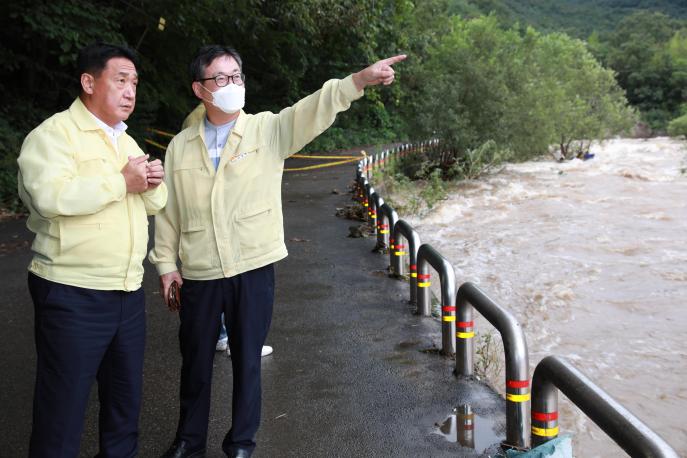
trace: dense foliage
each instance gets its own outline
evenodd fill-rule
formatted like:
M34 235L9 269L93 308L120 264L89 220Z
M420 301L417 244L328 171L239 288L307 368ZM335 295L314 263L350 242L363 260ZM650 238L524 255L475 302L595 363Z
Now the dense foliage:
M456 12L469 16L493 12L503 23L524 27L531 26L540 31L551 32L563 32L570 36L587 40L590 49L603 65L615 71L620 85L626 92L628 101L640 111L642 119L658 133L665 131L668 122L680 114L680 104L687 102L685 37L687 37L687 2L679 0L511 0L451 0L452 7Z
M166 141L147 130L152 127L176 133L184 117L197 103L192 94L186 66L199 46L209 43L231 44L242 54L247 78L247 111L279 110L320 87L329 78L342 77L382 57L405 51L410 58L399 66L398 83L388 88L372 89L311 146L312 151L441 135L444 149L436 162L445 178L475 174L481 162L490 163L507 158L522 159L546 150L553 143L568 157L585 147L579 140L602 137L627 125L632 119L610 71L603 69L585 48L585 44L553 30L564 30L581 39L598 29L588 46L603 63L617 71L620 84L645 118L658 125L680 114L687 72L684 23L674 18L687 17L687 7L676 1L612 0L562 0L558 2L505 0L198 0L191 2L183 0L18 0L0 5L0 75L0 92L5 102L0 109L0 197L4 206L15 206L16 156L26 133L52 114L67 108L78 92L75 58L78 48L97 39L130 45L141 53L141 77L136 112L128 122L133 136L154 155L163 153L143 140ZM644 7L672 16L638 17L629 14ZM437 177L426 164L423 174ZM647 59L650 65L632 65ZM614 29L619 17L627 18Z
M468 152L478 149L487 142L495 142L503 159L523 160L546 152L551 144L557 145L561 156L568 157L584 152L590 139L602 138L631 127L633 116L611 72L601 67L582 42L561 34L542 35L530 28L522 33L516 29L502 29L494 16L468 20L454 19L452 30L433 47L419 72L422 80L433 82L418 88L416 119L423 132L436 134L451 151L451 155L442 154L442 169L452 170L449 175L466 175L460 172L471 160Z
M613 30L619 21L625 17L641 11L659 12L675 18L687 19L687 4L682 0L523 0L451 0L454 11L464 15L475 15L475 10L483 14L495 13L500 20L508 25L518 23L534 27L538 30L546 32L563 32L573 37L585 39L595 32L604 32Z
M681 105L687 101L687 21L678 21L660 13L640 12L624 18L612 33L593 37L590 44L593 50L605 64L616 71L619 84L626 90L628 101L640 110L643 118L651 127L660 131L665 129L668 122L681 114Z

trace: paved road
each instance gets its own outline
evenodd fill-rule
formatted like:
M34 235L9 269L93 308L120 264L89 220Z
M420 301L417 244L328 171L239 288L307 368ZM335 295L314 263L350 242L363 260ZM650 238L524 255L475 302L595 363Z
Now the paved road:
M277 288L273 322L268 342L276 352L263 360L263 416L255 457L405 457L478 456L487 447L505 438L505 402L482 384L458 379L452 375L454 361L422 351L441 344L438 321L412 315L407 302L407 285L385 277L386 257L372 253L373 240L347 238L349 226L357 223L334 217L335 209L351 202L346 190L354 172L352 164L308 172L286 173L283 186L287 246L291 256L277 264ZM21 219L0 221L0 276L3 280L0 344L0 426L4 434L0 457L26 457L31 423L31 406L35 359L33 339L33 311L26 285L26 267L31 256L28 244L32 238ZM157 280L151 265L146 265L145 287L147 298L148 334L145 365L144 401L141 416L140 457L158 457L173 439L178 413L178 377L180 365L177 338L177 317L166 310L157 294ZM230 423L231 395L231 361L225 354L217 353L215 361L208 457L222 457L220 443ZM437 434L435 424L442 424L459 404L470 404L477 415L474 435L477 453ZM93 391L82 441L82 457L93 456L97 451L97 401Z

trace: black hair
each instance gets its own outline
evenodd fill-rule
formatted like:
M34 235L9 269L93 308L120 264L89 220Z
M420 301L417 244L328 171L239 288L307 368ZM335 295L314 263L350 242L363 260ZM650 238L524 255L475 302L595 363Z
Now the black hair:
M136 52L129 48L124 46L117 45L99 42L88 45L80 50L77 60L77 77L79 77L84 73L88 73L94 76L99 76L101 72L105 69L107 63L110 59L120 57L125 58L131 61L138 70L139 62Z
M241 71L242 69L242 61L240 56L236 50L228 46L216 45L208 45L200 48L196 54L189 67L189 71L192 81L198 81L203 78L204 70L217 58L223 56L231 56L238 64Z

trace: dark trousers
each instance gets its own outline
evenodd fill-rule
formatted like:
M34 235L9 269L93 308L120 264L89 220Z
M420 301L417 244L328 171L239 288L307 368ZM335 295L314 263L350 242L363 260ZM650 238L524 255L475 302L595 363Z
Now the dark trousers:
M232 415L232 426L224 438L223 449L227 454L236 446L253 450L255 446L255 437L260 421L261 399L261 350L267 336L271 322L274 297L274 265L270 265L228 278L204 281L184 280L181 290L181 303L179 336L182 358L180 397L181 403L177 439L187 441L190 448L204 448L206 444L211 394L211 382L215 347L219 333L220 317L224 311L229 340L233 372Z
M29 273L28 283L35 310L35 339L37 354L37 365L33 412L33 425L30 444L30 457L77 457L88 399L93 382L97 379L100 405L99 421L100 457L134 457L138 451L138 423L141 400L145 325L144 291L140 289L134 292L93 290L56 283Z

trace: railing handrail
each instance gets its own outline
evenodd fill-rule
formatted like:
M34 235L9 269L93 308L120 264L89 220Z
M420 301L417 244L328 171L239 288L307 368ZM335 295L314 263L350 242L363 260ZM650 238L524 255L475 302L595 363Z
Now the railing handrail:
M382 198L380 194L373 190L371 190L370 195L370 203L371 221L374 231L377 235L378 241L380 234L378 224L379 213L381 207L384 203L384 199Z
M425 243L419 247L417 255L418 290L417 294L418 302L418 312L425 316L430 316L429 281L430 275L427 267L428 263L439 273L441 293L441 315L442 337L442 354L453 355L455 351L455 340L453 336L455 332L456 308L455 304L456 292L455 272L452 264L435 249L430 245Z
M392 234L396 244L403 236L408 244L407 254L409 258L409 267L410 303L417 305L417 252L421 244L421 240L418 232L408 223L405 220L399 219L394 226ZM394 257L396 262L392 264L392 274L399 276L403 275L404 271L403 255L397 249Z
M532 439L534 446L557 437L558 400L557 391L560 390L612 439L632 457L678 458L678 454L667 442L571 364L563 358L552 355L541 360L535 369L532 381Z
M378 244L383 244L384 248L388 248L391 257L393 254L392 240L393 238L392 231L394 225L398 219L398 214L391 206L384 202L381 206L378 216Z
M491 299L474 284L467 282L459 287L456 299L457 315L456 350L456 374L467 376L473 375L474 333L473 308L477 309L500 333L504 347L506 363L506 444L522 448L529 447L530 442L529 431L529 405L530 397L529 390L528 353L525 335L520 325L511 313Z

